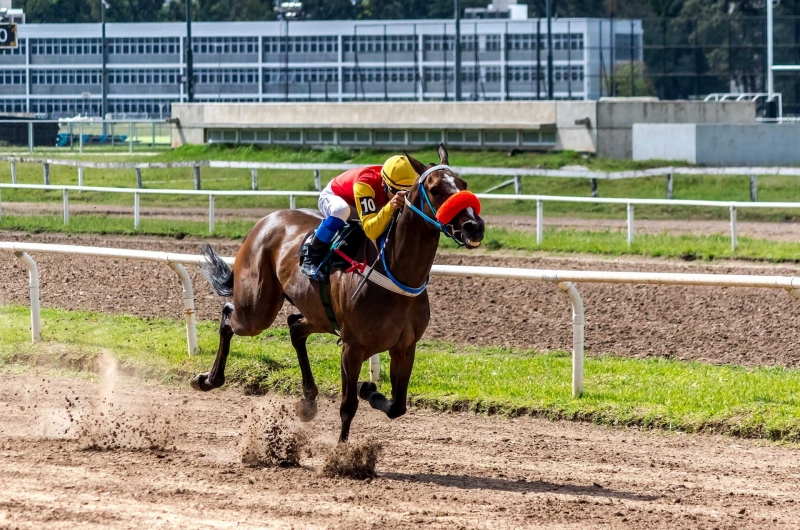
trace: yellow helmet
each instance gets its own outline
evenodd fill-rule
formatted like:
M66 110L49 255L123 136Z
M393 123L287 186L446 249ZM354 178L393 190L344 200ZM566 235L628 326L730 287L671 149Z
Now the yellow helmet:
M398 155L389 158L382 166L381 175L383 179L389 187L396 190L401 189L407 190L411 188L418 176L406 156Z

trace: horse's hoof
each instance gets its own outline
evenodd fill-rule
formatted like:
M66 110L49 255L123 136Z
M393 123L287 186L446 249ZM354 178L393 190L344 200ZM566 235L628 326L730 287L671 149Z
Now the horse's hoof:
M302 399L295 404L295 411L298 417L301 422L308 422L314 419L317 414L317 404L316 400L312 400Z
M377 392L377 387L375 383L371 382L359 382L358 385L358 394L360 398L365 400L369 400L370 395L375 392Z
M191 379L190 384L191 388L197 391L201 391L206 392L214 389L215 387L209 384L208 380L209 372L198 374Z

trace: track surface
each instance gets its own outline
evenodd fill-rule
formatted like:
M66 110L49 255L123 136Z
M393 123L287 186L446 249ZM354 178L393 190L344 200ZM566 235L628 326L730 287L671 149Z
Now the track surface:
M586 308L586 348L590 354L610 353L642 357L671 355L678 358L750 365L779 365L800 368L800 330L795 323L800 306L786 292L774 290L579 284ZM565 350L571 346L570 306L566 296L550 284L519 281L433 277L431 281L432 320L424 338L449 340L464 344ZM181 287L173 271L163 265L126 260L60 256L37 254L42 281L41 296L42 306L150 316L182 317ZM476 252L439 255L438 262L552 269L656 271L800 275L800 266L771 266L732 262L709 264L640 259L611 260L592 257L516 257ZM198 253L203 240L90 236L34 235L0 232L0 239ZM28 303L26 270L11 254L0 256L0 302ZM218 320L221 303L194 268L196 303L199 319ZM222 240L214 242L221 255L234 255L240 243ZM285 325L286 306L275 325Z
M370 437L385 448L377 466L378 478L367 481L323 478L316 472L338 429L338 407L324 401L311 428L316 450L299 468L251 468L241 465L238 451L244 418L254 403L290 401L273 397L246 397L234 390L199 395L183 389L138 385L121 379L112 385L40 375L5 375L0 402L0 528L369 528L666 528L796 528L800 515L797 488L800 472L796 450L722 438L642 432L524 418L512 420L415 410L395 422L362 405L354 424L354 442ZM156 410L161 417L170 417L174 450L82 451L66 414L65 398L79 404L71 412L78 419L109 396L128 414Z

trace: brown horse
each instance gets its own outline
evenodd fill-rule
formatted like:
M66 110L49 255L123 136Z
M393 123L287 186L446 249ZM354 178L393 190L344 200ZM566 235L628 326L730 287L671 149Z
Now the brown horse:
M317 388L310 366L306 345L307 337L314 333L336 333L321 301L320 289L329 287L309 279L300 272L298 250L309 232L319 224L319 215L297 210L285 210L273 213L260 220L251 231L237 254L232 271L208 245L203 249L209 262L204 271L214 290L221 296L233 296L233 303L225 303L222 312L219 349L212 371L196 375L191 382L193 389L207 391L223 386L225 365L233 335L256 336L272 324L286 299L300 311L287 317L292 345L296 350L301 371L304 398L297 410L302 419L311 419L316 413ZM342 389L340 442L346 441L360 397L393 419L406 413L407 390L413 366L416 344L421 338L429 322L430 310L427 292L423 291L417 296L406 296L367 281L353 298L362 279L361 275L334 269L330 278L330 303L339 326L342 343L341 366ZM479 246L484 234L484 222L471 207L457 213L445 227L435 225L436 210L450 197L467 188L467 184L449 169L447 149L439 145L440 166L427 166L407 155L418 175L429 173L415 182L384 250L385 266L396 281L411 287L424 286L431 270L442 230L469 249ZM362 364L373 355L389 350L392 400L377 392L374 383L357 383ZM378 250L367 244L367 259L370 264L378 255ZM377 265L376 270L388 271Z

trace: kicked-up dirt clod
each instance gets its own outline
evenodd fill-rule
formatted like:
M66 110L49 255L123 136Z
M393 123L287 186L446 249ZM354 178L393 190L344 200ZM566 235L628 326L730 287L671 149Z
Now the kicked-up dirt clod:
M267 466L291 467L300 465L300 460L304 453L308 452L308 436L306 431L298 428L285 404L270 403L251 406L242 431L242 438L239 449L241 462L250 467Z
M340 443L333 447L326 456L321 472L324 477L343 477L361 480L377 476L376 471L376 464L382 447L379 443L370 440L361 442Z

